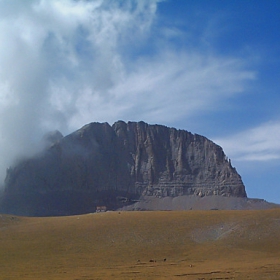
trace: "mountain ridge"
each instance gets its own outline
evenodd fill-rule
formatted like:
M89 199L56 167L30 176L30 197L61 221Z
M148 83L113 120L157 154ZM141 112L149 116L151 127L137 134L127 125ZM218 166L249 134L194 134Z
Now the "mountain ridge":
M117 121L112 126L107 123L90 123L64 137L57 131L48 135L50 144L43 152L32 158L25 159L16 165L8 169L5 181L5 191L0 207L5 210L11 210L17 200L16 213L24 210L26 215L72 214L94 212L97 205L106 205L108 209L115 210L132 203L144 197L153 197L157 198L187 196L204 197L217 196L247 198L245 187L240 176L227 157L220 146L203 136L186 131L155 124L151 125L144 122L131 122ZM38 206L31 206L34 199L40 202Z

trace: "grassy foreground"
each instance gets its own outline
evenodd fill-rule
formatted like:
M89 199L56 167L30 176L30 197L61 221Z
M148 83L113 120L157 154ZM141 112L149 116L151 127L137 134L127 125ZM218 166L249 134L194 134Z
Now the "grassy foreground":
M0 215L0 279L95 279L204 279L280 279L280 209L255 211L222 211L148 212L112 212L64 217L30 218Z

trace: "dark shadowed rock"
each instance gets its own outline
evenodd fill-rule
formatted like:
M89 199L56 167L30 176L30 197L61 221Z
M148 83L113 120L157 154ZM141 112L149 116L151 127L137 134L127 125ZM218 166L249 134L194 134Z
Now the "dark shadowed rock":
M1 205L2 211L10 212L27 215L62 215L94 212L97 205L106 205L108 209L116 209L136 201L141 197L172 198L183 196L195 196L199 198L211 196L236 197L246 197L246 192L240 176L225 155L222 148L205 137L185 131L158 125L152 125L142 122L128 122L118 121L112 127L107 123L91 123L69 135L64 137L58 132L47 136L51 143L45 151L35 157L23 160L16 165L8 169L5 184L5 192Z

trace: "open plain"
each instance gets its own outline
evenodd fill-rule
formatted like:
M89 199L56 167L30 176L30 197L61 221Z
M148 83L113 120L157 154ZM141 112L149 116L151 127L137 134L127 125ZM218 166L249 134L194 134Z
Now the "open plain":
M272 210L236 211L168 211L121 212L107 212L75 216L34 218L0 215L0 279L71 279L75 280L100 279L179 279L201 280L220 279L280 279L280 209L270 209Z

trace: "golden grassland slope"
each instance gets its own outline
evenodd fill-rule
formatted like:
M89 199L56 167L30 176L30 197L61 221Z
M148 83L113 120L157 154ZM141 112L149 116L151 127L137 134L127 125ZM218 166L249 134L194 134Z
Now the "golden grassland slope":
M141 212L111 212L62 217L32 218L0 215L0 279L141 279L261 279L280 279L280 208L271 210L239 211L181 211Z

